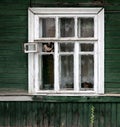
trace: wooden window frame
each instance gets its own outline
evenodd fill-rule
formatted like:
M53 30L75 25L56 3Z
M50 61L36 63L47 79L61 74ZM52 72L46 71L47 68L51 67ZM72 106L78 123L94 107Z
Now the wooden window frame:
M72 41L76 42L75 45L75 53L76 59L74 59L74 63L78 63L78 46L79 42L83 43L87 42L94 43L95 48L94 55L95 67L94 91L79 91L78 84L77 86L79 80L78 71L76 72L74 78L75 78L74 85L75 83L74 91L59 91L59 87L58 82L59 82L58 75L59 75L57 70L55 69L54 73L56 76L54 83L55 84L54 89L56 89L52 91L46 90L48 91L39 90L39 77L38 79L39 71L38 52L32 52L27 51L28 55L28 78L29 80L28 91L30 94L53 95L79 95L79 96L92 94L91 95L105 94L104 93L104 9L102 8L29 8L28 11L28 42L31 43L36 43L38 47L39 43L42 42L47 41L51 41L56 42L55 45L56 49L55 54L55 58L56 60L54 64L55 64L55 68L57 67L58 67L58 56L57 58L58 44L56 44L60 41ZM94 26L95 30L94 37L90 38L79 38L77 37L77 33L75 30L75 37L73 38L59 38L58 36L59 30L58 32L58 27L56 27L56 36L53 38L39 38L39 33L38 31L39 27L39 23L38 21L40 17L57 17L56 19L56 23L58 26L58 17L64 17L62 16L69 17L74 17L75 20L77 20L76 16L77 17L94 17L94 22L95 22ZM78 70L78 65L77 65L75 66L74 67L74 71ZM75 27L77 27L77 23L75 23Z

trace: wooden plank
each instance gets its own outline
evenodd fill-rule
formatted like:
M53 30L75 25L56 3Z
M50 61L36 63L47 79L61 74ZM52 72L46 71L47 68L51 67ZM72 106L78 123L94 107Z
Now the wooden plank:
M66 103L62 103L60 104L61 108L60 119L60 126L62 127L66 127L67 123L67 116L66 118L67 114L67 104Z
M108 88L119 88L120 82L105 82L105 87Z
M60 127L61 123L60 122L60 113L61 115L60 103L55 103L54 106L54 116L55 114L54 121L54 126L56 127ZM49 117L51 117L50 115Z
M78 115L79 113L78 120L78 127L82 127L83 125L84 120L83 119L83 104L82 103L78 103Z
M119 122L120 114L120 103L111 103L113 102L108 103L104 102L104 103L78 103L54 103L28 102L16 102L12 101L14 102L1 102L0 105L0 126L9 127L19 127L23 126L28 127L85 127L94 127L92 126L99 127L119 127L120 125L120 120ZM90 116L93 120L93 126L90 125L90 121L91 123ZM91 106L95 107L94 108L94 111L91 110ZM79 115L80 115L82 119L78 119L80 118ZM78 121L80 122L82 123L78 124ZM71 121L66 122L68 121L66 120L71 120ZM94 117L92 116L90 115L94 115ZM70 112L72 113L67 113ZM59 112L59 116L58 114Z
M89 124L89 104L88 103L84 103L83 106L83 127L87 127Z
M91 2L91 0L84 0L78 1L80 0L73 0L75 1L71 0L63 0L59 2L56 0L50 0L52 1L48 0L44 1L35 0L31 0L31 3L32 5L37 4L42 4L40 5L45 4L51 4L49 5L53 4L54 6L54 3L77 3L75 2L79 3L77 2L81 3L85 3L88 4L86 3Z
M117 127L117 121L116 123L117 117L117 104L115 103L111 103L111 107L112 105L111 110L111 127Z
M55 127L55 116L56 118L55 113L55 109L54 111L55 107L55 104L54 103L50 103L50 109L49 114L50 112L49 117L50 115L49 119L50 117L49 126L51 127Z
M111 127L111 114L112 116L111 111L111 104L110 103L106 103L105 106L105 119L104 117L105 121L105 126Z
M100 126L98 127L105 127L105 104L104 103L100 105Z
M74 114L72 114L73 104L71 103L67 103L66 112L66 127L72 127L73 119L72 115Z
M117 114L117 127L119 127L120 125L120 103L117 103L117 112L116 110Z
M79 115L78 108L78 103L74 103L72 104L71 102L72 106L72 126L75 127L79 127L78 124ZM68 125L68 127L69 127L69 126Z
M120 92L120 88L108 88L110 87L106 88L106 91L104 92L111 94L119 94ZM111 101L112 101L112 100L111 99Z

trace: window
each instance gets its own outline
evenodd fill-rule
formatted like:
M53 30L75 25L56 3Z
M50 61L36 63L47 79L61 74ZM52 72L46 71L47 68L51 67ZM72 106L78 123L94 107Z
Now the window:
M29 93L38 94L54 94L58 95L69 94L71 95L76 94L99 94L104 93L104 8L29 8L28 13L29 11L29 43L25 43L24 48L25 46L25 52L28 53L29 77Z

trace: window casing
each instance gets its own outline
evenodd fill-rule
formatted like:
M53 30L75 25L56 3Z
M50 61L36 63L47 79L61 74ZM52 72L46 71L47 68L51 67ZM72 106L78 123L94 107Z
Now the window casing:
M36 94L53 94L60 95L68 94L73 95L73 94L77 95L88 94L100 94L104 93L104 8L29 8L28 12L29 14L29 38L28 36L29 43L25 43L25 52L28 53L28 61L29 69L28 67L29 79L29 93Z

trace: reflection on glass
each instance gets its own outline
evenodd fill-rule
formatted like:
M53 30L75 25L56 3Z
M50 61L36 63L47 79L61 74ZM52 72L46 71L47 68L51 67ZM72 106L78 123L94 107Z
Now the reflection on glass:
M94 84L93 85L94 81L93 83L94 79L93 81L94 77L94 62L93 55L82 55L81 57L80 55L81 67L81 88L93 88L93 86Z
M73 55L68 55L70 56L60 56L60 62L61 60L60 67L60 89L65 89L66 90L73 89L73 76L74 78L73 74L74 76L73 71Z
M54 52L54 43L53 42L49 42L47 43L43 43L42 46L42 51L45 52Z
M59 44L60 46L60 52L73 52L74 50L74 44L72 43L63 43L63 42Z
M80 51L94 51L94 45L92 44L80 44Z
M40 24L40 37L55 37L55 19L53 18L41 18L39 22Z
M74 35L74 19L72 18L60 18L60 37L73 37Z
M41 89L44 90L49 90L54 88L53 83L54 85L54 66L53 55L42 55L42 84Z
M84 37L82 38L87 37L94 37L94 19L92 18L79 18L78 21L78 25L79 23L78 27L79 31L78 29L79 33L78 37Z

